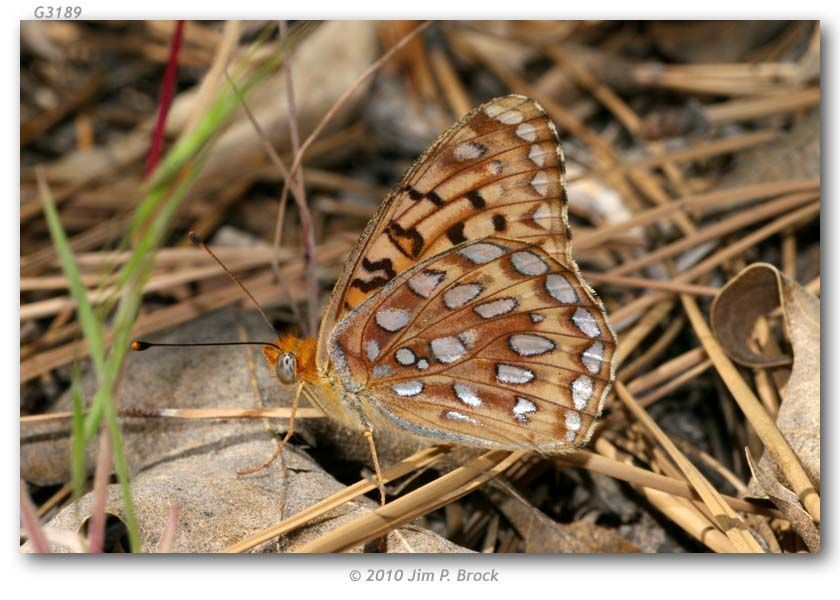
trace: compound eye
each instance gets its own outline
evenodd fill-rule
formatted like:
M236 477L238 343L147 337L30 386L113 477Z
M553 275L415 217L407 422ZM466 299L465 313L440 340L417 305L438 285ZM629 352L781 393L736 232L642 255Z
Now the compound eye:
M292 384L296 383L296 360L293 354L289 352L282 354L276 364L276 373L281 382L285 384Z

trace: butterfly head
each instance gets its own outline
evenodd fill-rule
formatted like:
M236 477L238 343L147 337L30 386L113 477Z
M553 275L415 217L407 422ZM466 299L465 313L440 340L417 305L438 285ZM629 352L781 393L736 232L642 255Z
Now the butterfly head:
M303 339L292 336L286 336L276 339L274 345L263 345L263 353L273 372L282 385L293 385L303 381L312 382L317 381L317 372L315 366L315 341L310 339Z

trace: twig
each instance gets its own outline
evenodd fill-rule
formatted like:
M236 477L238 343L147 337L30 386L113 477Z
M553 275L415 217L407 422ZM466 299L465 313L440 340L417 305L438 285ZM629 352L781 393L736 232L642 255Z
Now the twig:
M470 111L472 106L467 93L464 89L445 51L439 47L431 48L430 55L432 68L441 88L444 92L449 106L456 119L459 119Z
M714 297L720 289L716 287L670 281L620 275L609 272L604 273L587 271L582 271L584 278L589 282L628 287L646 289L663 290L701 296Z
M776 200L771 201L746 211L740 211L712 225L702 228L695 233L672 243L663 245L656 249L634 260L629 261L609 271L610 275L619 275L637 271L645 267L676 255L691 248L698 246L707 241L720 239L725 235L766 219L778 217L782 213L812 201L819 196L818 192L801 192L783 196Z
M745 202L768 200L782 194L819 190L820 178L752 184L684 197L673 201L666 205L647 209L620 223L603 227L585 236L578 236L575 241L576 250L596 247L618 234L633 228L652 224L678 211L689 210L700 211L724 204L731 208Z

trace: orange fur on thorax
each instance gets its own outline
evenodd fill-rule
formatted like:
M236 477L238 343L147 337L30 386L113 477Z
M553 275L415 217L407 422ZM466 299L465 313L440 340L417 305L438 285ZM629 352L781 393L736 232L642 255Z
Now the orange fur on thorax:
M299 381L315 382L319 379L316 364L316 340L309 338L300 338L290 335L285 335L274 340L277 348L267 345L263 346L262 350L265 358L273 369L281 353L289 352L295 355L296 359L297 376Z

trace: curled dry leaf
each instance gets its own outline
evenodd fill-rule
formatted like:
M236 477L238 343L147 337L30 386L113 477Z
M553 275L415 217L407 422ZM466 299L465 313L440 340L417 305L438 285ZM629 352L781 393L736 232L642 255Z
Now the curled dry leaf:
M793 353L793 365L791 375L783 392L783 399L776 421L777 426L797 454L813 484L818 488L820 479L820 300L769 264L757 262L743 270L719 292L712 306L712 325L716 336L724 349L734 361L753 367L766 367L790 363L790 357L760 355L747 348L747 341L758 318L781 306L785 327ZM783 480L780 472L769 453L765 452L758 466Z
M760 368L788 365L792 362L792 357L786 354L780 355L767 355L753 351L748 343L758 318L768 314L780 304L780 292L781 280L784 276L769 264L756 264L744 269L719 292L713 303L711 324L715 335L731 359L745 366Z

